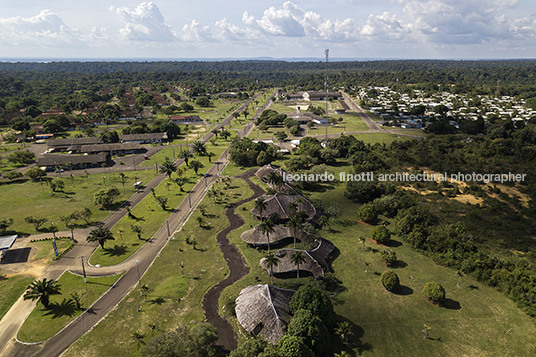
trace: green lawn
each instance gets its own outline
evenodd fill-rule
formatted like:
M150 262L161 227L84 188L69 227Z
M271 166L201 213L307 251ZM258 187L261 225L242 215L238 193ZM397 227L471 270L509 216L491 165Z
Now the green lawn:
M205 218L206 228L200 228L194 220L190 219L165 247L146 274L141 279L142 283L148 284L150 289L146 304L136 287L106 318L70 347L64 356L139 356L136 344L130 340L131 332L138 330L145 335L144 342L148 341L152 334L148 324L156 323L156 334L167 331L180 325L190 326L205 319L202 309L202 298L209 288L227 276L228 269L215 238L216 233L229 225L223 213L227 203L238 201L253 194L242 180L232 181L231 189L225 190L227 198L219 204L206 198L202 202L208 206ZM195 250L185 243L186 234L194 238L198 244ZM185 262L182 277L180 263ZM197 209L192 216L194 218L200 215ZM138 313L138 306L142 306L142 311Z
M398 255L396 271L404 288L397 294L387 292L380 284L380 274L388 268L380 261L380 253L385 247L377 245L367 238L365 251L357 239L361 235L369 237L374 226L359 223L355 218L359 205L349 201L343 196L345 184L337 183L324 186L307 197L320 198L328 205L335 201L342 209L342 213L323 234L337 246L332 265L335 275L342 280L345 289L332 298L339 321L350 321L354 334L350 342L353 352L368 356L525 356L534 353L536 341L534 321L518 309L510 299L490 287L485 286L466 276L462 278L460 288L456 287L458 279L455 271L436 265L432 260L414 251L395 236L390 246ZM220 299L220 314L226 315L224 307L237 297L241 289L252 284L269 283L269 275L260 268L259 262L265 253L246 246L239 238L241 232L258 223L248 211L254 206L252 202L236 209L246 219L246 225L232 232L229 237L240 249L251 268L250 275L225 290ZM437 281L446 288L448 301L445 307L433 305L422 297L421 290L428 281ZM277 287L296 288L296 278L280 279L275 278L274 282ZM430 339L424 340L421 333L425 324L431 327ZM248 336L237 325L235 317L229 319L238 330L241 341ZM334 338L333 352L340 352L342 344ZM335 173L348 170L349 166L334 167ZM313 283L311 277L299 279L303 283Z
M34 279L33 277L26 275L21 275L13 276L8 278L0 275L0 321L3 317L15 302L22 294L26 289L26 288Z
M43 260L47 263L50 263L55 257L52 240L40 240L42 241L30 242L28 247L34 248L38 250L38 252L33 259L34 261ZM57 237L60 239L56 239L56 244L59 254L60 254L67 249L72 245L70 238L64 237Z
M126 215L111 229L115 237L115 241L105 243L105 250L99 247L90 258L91 265L99 264L102 266L108 266L117 264L125 260L139 249L150 238L154 235L171 213L171 210L178 207L187 194L201 178L202 173L206 172L212 164L208 162L208 157L201 157L196 157L205 167L200 170L197 175L192 169L187 169L185 176L190 181L183 188L184 192L181 192L179 186L172 182L166 181L155 189L155 196L163 196L168 198L167 206L168 210L164 210L156 203L152 194L147 196L145 199L132 209L133 218ZM131 229L132 225L141 225L143 230L140 240L137 236ZM218 157L226 148L219 146L210 148ZM118 233L121 228L124 232L122 236ZM184 163L181 168L187 168Z
M116 282L119 276L92 278L87 278L87 283L84 283L84 278L66 272L57 280L61 287L61 295L55 295L50 298L50 309L44 309L41 303L37 305L18 332L17 338L23 342L38 342L43 341L53 336L82 313L82 311L88 308L106 291ZM73 293L77 293L81 298L81 309L77 309L76 305L70 300Z
M68 214L86 207L90 208L93 213L90 222L100 222L109 214L109 210L105 210L93 204L93 194L103 188L114 186L120 189L121 194L115 201L117 206L136 192L133 186L135 174L138 179L146 182L154 177L154 171L143 171L135 173L128 173L128 178L126 182L124 192L118 173L112 173L93 175L83 176L76 176L72 179L68 177L69 172L63 172L61 177L65 184L64 192L55 192L51 197L51 191L46 183L27 181L20 181L1 185L2 195L0 195L0 217L5 218L12 217L14 222L8 229L15 231L20 235L33 234L47 232L52 221L60 230L66 230L65 225L60 221L60 216ZM34 226L25 222L24 218L31 215L49 219L37 232ZM84 223L80 221L76 223Z

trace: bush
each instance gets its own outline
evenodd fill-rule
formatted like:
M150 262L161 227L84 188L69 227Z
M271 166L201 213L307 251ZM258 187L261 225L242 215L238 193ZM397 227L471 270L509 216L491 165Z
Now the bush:
M389 242L391 233L385 226L381 225L373 229L371 234L371 238L377 242L379 244L386 244Z
M434 282L430 282L425 285L425 286L422 291L423 296L434 303L439 303L443 301L446 297L446 293L444 289L441 284Z
M332 304L328 296L323 291L316 287L308 285L302 285L293 296L290 302L289 306L291 314L295 314L299 310L308 310L321 319L329 330L335 325L335 315Z
M393 265L393 264L397 259L397 257L396 252L390 249L386 249L381 252L381 260L386 263L387 266L389 267Z
M358 211L358 218L360 218L363 222L367 223L372 224L376 223L378 218L378 213L374 207L372 203L366 203L362 205Z
M389 291L394 291L400 284L399 278L397 274L393 271L391 270L386 270L381 276L381 283L384 287L386 289Z

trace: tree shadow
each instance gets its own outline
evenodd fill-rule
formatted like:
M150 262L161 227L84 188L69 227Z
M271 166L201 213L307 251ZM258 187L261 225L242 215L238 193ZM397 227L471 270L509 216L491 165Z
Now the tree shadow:
M166 302L165 298L161 297L158 297L156 298L148 301L152 304L161 305Z
M391 263L390 267L393 268L404 268L408 266L408 264L403 261L399 260L395 260L395 261Z
M479 288L478 286L474 285L470 285L467 287L471 290L478 290Z
M108 248L104 249L104 255L113 256L121 256L127 253L127 247L124 245L119 245L115 244L113 248Z
M405 296L413 294L414 290L407 286L403 285L399 285L396 289L392 291L394 294L398 295Z
M48 316L52 315L53 319L59 318L63 316L67 316L71 317L75 315L78 310L73 300L64 298L61 303L53 303L49 304L48 312L43 315Z
M389 247L393 247L394 248L402 246L402 243L396 240L390 239L385 245Z
M373 350L373 346L370 343L361 341L363 337L365 332L363 328L357 325L350 320L339 315L338 314L337 319L338 323L342 322L346 322L349 324L351 333L348 337L347 341L343 341L339 336L332 338L332 346L331 348L333 353L340 353L343 351L347 352L350 356L354 356L361 355L366 351L370 352Z
M449 298L445 298L441 303L440 306L441 306L448 309L455 310L460 310L461 308L461 304L457 301L453 300Z
M339 224L344 227L349 227L354 226L358 224L357 221L353 221L348 219L339 219L341 220L337 220L336 223Z

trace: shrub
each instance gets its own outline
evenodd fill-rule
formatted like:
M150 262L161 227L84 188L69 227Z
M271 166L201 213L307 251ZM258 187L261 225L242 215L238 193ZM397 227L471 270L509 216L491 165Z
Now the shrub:
M444 289L441 284L434 282L430 282L425 285L425 286L422 291L423 296L434 303L439 303L443 301L446 297L446 293Z
M381 252L381 258L383 262L385 262L388 267L393 265L392 264L397 260L397 257L396 252L390 249L386 249Z
M376 223L376 222L378 218L378 213L374 207L374 205L370 203L366 203L362 205L358 211L358 218L359 218L366 223L372 224Z
M396 289L400 284L399 278L397 274L394 271L390 270L386 270L381 276L381 283L388 291L392 291Z
M391 233L385 226L381 225L373 229L371 234L371 238L377 242L379 244L386 244L389 242Z

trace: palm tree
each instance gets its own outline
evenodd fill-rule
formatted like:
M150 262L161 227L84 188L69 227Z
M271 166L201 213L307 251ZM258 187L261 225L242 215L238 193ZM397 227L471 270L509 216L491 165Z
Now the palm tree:
M148 285L146 284L142 284L140 287L141 293L143 294L144 298L144 302L147 302L147 295L150 289Z
M200 161L196 160L192 160L191 162L190 160L190 166L194 171L196 175L198 174L198 170L204 167L204 166Z
M37 280L31 283L27 288L28 289L23 296L24 300L38 300L38 302L42 303L45 309L49 309L49 297L52 295L61 295L61 286L53 280L48 280L46 277L42 280Z
M156 323L152 322L154 323L148 323L148 326L151 330L153 338L154 336L154 330L155 330L157 326Z
M294 252L291 256L291 262L296 265L297 269L297 283L299 286L299 266L300 264L305 262L305 258L302 253L301 251L294 251Z
M366 237L365 236L361 236L360 235L359 240L362 244L362 250L366 249L365 248Z
M278 265L280 261L281 260L272 253L269 253L269 254L265 256L265 263L269 265L270 269L271 283L273 286L273 267Z
M198 140L192 143L192 152L197 155L205 155L206 153L206 149L205 144Z
M141 225L131 225L131 230L135 233L137 234L138 239L142 239L141 238L142 231L143 229Z
M143 340L144 336L145 337L140 331L136 330L131 333L131 339L135 342L136 342L138 347L138 351L141 352L141 344L145 344L145 342Z
M276 172L272 171L267 175L267 180L269 184L278 188L278 190L283 183L283 177ZM296 207L297 209L297 204Z
M125 191L125 181L128 177L124 174L126 173L121 172L119 175L123 186L123 190Z
M274 228L275 224L270 220L268 219L264 221L259 225L259 229L262 233L266 234L267 238L268 248L268 252L270 252L270 243L269 234L275 232Z
M183 187L187 182L187 179L183 177L178 177L174 179L174 182L180 187L180 191L183 192L184 192Z
M123 236L124 230L125 229L121 228L117 231L117 234L119 234L121 239L121 246L123 243Z
M186 166L189 166L189 159L193 157L193 155L188 149L184 149L179 152L178 157L184 159Z
M267 206L266 202L265 202L264 198L261 197L255 200L255 207L254 207L259 213L259 215L262 219L262 214L266 208Z
M335 329L335 333L340 337L344 344L347 344L348 337L352 335L353 335L353 333L350 325L348 321L344 321L339 323Z
M296 248L297 228L301 227L301 226L303 222L300 216L296 215L291 215L289 220L288 225L293 230L294 248Z
M87 242L98 242L100 245L102 249L104 249L104 245L106 240L112 240L116 239L114 238L112 233L109 229L101 227L98 227L90 232L88 237L86 238Z
M159 169L160 173L166 173L171 180L171 174L177 170L177 166L174 163L170 158L166 156L164 159L164 160Z
M216 155L212 152L207 152L206 155L208 157L209 161L210 164L211 162L211 158Z
M183 276L184 278L183 270L186 264L183 262L180 263L181 271L181 276Z

